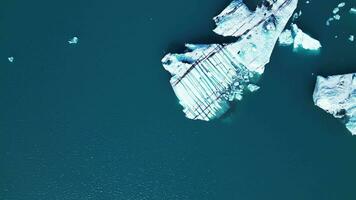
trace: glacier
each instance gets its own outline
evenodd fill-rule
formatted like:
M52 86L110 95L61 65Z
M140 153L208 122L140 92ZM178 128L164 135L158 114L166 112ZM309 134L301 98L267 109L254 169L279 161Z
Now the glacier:
M208 121L220 117L229 109L230 101L241 100L245 91L255 91L259 88L256 84L259 78L264 71L266 65L269 61L274 47L280 35L297 6L298 0L264 0L261 5L257 7L255 11L249 10L242 0L234 0L218 15L213 18L216 24L215 33L222 36L231 36L236 38L236 42L220 44L186 44L187 51L183 53L169 53L162 58L163 67L172 75L170 82L187 118L191 119Z
M356 135L356 73L350 73L352 74L337 75L326 77L318 76L317 79L313 95L314 104L327 112L331 114L336 118L340 119L344 122L346 127L352 134L352 135Z
M278 40L280 46L288 46L293 45L294 52L295 51L299 50L297 49L302 49L310 51L319 51L322 46L320 42L302 31L296 24L292 23L290 29L287 29L282 32Z

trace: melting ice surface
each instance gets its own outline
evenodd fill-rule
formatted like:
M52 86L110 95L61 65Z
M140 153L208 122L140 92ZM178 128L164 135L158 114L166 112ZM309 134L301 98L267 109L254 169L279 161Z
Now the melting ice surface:
M227 44L203 44L199 45L191 44L186 44L187 52L180 54L167 54L162 60L163 66L172 76L170 82L187 118L203 120L207 121L219 117L227 111L229 107L229 101L237 100L241 100L245 91L256 91L259 87L255 84L260 76L264 71L265 66L269 61L273 49L277 40L295 9L297 5L298 0L266 0L254 11L249 10L247 6L240 0L234 0L231 4L222 11L214 20L217 26L213 31L219 35L236 37L236 42Z
M314 104L331 114L335 117L343 120L348 130L354 135L356 135L356 73L351 74L339 75L330 76L326 78L318 76L313 96Z
M313 38L307 34L305 33L300 29L298 27L296 24L291 24L291 29L286 29L286 30L282 32L279 38L279 44L283 46L286 46L293 45L294 50L297 50L301 48L306 50L317 51L322 47L319 41Z

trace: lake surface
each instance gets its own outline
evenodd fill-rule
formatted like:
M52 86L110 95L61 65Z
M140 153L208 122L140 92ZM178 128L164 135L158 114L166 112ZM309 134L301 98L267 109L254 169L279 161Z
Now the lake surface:
M126 1L104 0L51 1L39 0L34 1L2 0L0 6L0 200L76 200L80 199L155 200L286 200L356 200L356 136L352 137L341 122L313 105L312 97L316 76L356 72L356 42L352 43L347 39L350 34L356 34L356 16L346 13L351 5L356 6L356 0L348 0L340 21L329 27L325 26L325 22L339 1L311 0L310 4L299 1L299 8L304 12L297 23L303 30L319 40L323 46L320 56L293 52L289 47L276 47L260 83L261 89L238 102L224 118L210 122L193 121L186 119L169 83L170 76L161 65L160 60L167 52L183 52L185 43L211 43L225 41L211 31L214 27L212 17L218 14L231 1L227 0L180 0ZM67 41L74 36L80 37L78 45L69 45ZM16 61L11 63L6 59L13 55ZM248 1L252 7L256 1Z

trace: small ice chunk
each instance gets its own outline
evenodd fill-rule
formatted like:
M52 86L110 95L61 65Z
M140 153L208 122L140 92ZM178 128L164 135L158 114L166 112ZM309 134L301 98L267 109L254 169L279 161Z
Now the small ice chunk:
M302 14L302 11L301 11L294 13L292 19L292 21L294 21L298 19Z
M352 14L356 14L356 8L352 8L348 11Z
M8 57L8 61L12 63L14 62L14 57L10 56L12 57Z
M334 20L334 18L330 18L326 21L326 25L329 26L330 26L330 22Z
M339 12L340 9L337 7L333 9L333 13L335 14Z
M341 16L337 14L332 17L336 20L340 20Z
M77 44L79 40L79 38L75 36L69 40L68 43L71 44Z
M247 88L250 92L254 92L260 89L260 87L254 84L248 84Z
M354 35L350 35L349 37L349 41L353 42L354 40Z
M311 2L307 0L306 3L307 4L309 4Z
M344 2L342 2L338 4L338 8L341 8L345 6L347 4Z

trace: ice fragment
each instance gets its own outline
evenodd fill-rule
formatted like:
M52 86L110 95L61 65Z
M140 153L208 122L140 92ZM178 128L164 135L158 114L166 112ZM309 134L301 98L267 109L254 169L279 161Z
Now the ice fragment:
M313 95L314 104L327 112L331 114L336 118L342 119L346 126L349 131L354 135L356 135L356 73L351 74L339 75L330 76L326 78L318 75Z
M68 42L70 44L77 44L79 40L79 38L75 36L76 37L71 38Z

